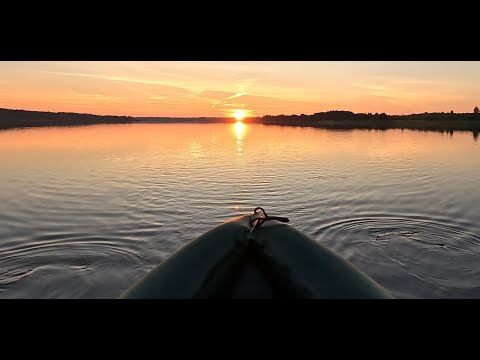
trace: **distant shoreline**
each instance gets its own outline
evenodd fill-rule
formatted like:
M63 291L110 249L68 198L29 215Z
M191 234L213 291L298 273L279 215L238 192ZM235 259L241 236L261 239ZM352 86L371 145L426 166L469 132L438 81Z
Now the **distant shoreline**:
M21 128L40 127L63 126L89 125L94 124L113 124L130 123L135 119L127 116L109 116L74 113L61 113L38 111L17 110L0 108L0 129L4 130L7 129Z
M405 115L369 114L356 113L345 111L329 111L310 115L267 115L263 117L245 119L245 122L267 125L293 126L343 130L364 129L380 130L395 129L404 129L447 132L458 131L472 131L476 139L480 130L480 113L428 113ZM74 113L18 110L0 108L0 130L19 128L58 126L71 126L101 124L159 123L233 123L236 119L224 117L140 117L86 114Z
M83 113L61 112L50 112L0 108L0 130L20 128L45 127L58 126L76 126L100 124L120 124L143 123L222 123L235 122L234 118L220 117L181 117L176 118L172 117L140 117L107 115L98 115Z

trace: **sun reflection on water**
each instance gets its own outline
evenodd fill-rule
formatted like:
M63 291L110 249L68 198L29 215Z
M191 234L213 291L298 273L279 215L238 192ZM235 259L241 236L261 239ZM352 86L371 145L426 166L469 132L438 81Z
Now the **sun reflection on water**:
M236 139L236 143L237 153L238 155L242 155L243 147L243 143L245 138L246 132L246 126L243 122L239 121L233 125L233 127Z

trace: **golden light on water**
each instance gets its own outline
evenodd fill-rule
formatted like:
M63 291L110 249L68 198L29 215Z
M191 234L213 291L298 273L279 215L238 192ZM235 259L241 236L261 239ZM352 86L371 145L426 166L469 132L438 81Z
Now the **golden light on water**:
M240 121L244 119L246 115L245 111L243 110L236 110L233 115L234 116L236 120Z
M245 125L243 122L239 121L234 124L234 128L237 140L242 140L244 136L245 129Z
M237 154L241 156L243 149L243 142L245 137L246 131L246 126L243 122L239 121L238 121L233 125L233 129L235 134L237 149Z

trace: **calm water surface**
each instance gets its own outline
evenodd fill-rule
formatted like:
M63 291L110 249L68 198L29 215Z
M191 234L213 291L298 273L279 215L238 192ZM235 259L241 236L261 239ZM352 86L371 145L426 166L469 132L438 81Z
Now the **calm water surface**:
M0 131L0 298L115 298L182 245L231 217L249 213L257 206L263 206L270 215L288 216L293 226L345 257L391 292L397 298L480 298L480 147L470 132L449 134L395 130L381 131L331 131L319 129L240 124L134 124Z

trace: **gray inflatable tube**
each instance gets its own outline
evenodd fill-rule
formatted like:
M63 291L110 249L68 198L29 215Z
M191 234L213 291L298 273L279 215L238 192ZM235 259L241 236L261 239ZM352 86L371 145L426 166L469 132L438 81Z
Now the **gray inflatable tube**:
M181 299L204 298L304 298L359 299L392 298L387 292L372 279L332 251L321 245L291 226L274 220L266 222L259 228L255 230L253 238L248 238L250 216L246 215L227 222L211 230L186 245L164 261L123 294L122 298L130 299L138 298Z

